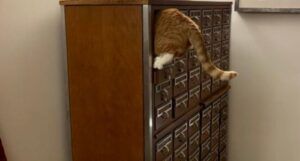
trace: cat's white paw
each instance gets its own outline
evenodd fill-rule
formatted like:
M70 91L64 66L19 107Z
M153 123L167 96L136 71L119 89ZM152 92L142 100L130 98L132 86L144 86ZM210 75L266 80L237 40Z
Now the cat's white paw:
M165 65L172 62L174 55L169 53L165 53L161 54L155 58L154 63L153 65L155 69L159 69L159 70L163 69L164 65Z
M158 69L159 70L163 69L163 63L160 58L161 57L157 57L156 59L155 57L154 66L153 64L154 69Z

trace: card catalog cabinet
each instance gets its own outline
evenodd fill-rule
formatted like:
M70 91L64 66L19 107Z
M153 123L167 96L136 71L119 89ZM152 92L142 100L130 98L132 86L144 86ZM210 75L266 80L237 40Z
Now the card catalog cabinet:
M161 70L154 70L152 66L154 58L153 47L153 30L156 14L163 9L173 7L177 8L194 20L202 29L205 46L213 62L222 69L229 70L231 2L214 2L158 0L64 0L59 3L64 4L67 46L71 133L73 161L227 161L228 93L229 87L228 83L213 79L204 72L197 58L194 50L190 50L181 57L175 58L173 62L167 65Z

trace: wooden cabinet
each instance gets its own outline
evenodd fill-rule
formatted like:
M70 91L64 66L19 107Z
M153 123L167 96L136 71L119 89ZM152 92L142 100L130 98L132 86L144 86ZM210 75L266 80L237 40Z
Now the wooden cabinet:
M202 29L206 48L215 64L221 68L229 70L230 28L231 2L209 2L173 0L65 0L60 2L65 9L69 85L72 147L73 161L201 161L222 161L227 159L227 143L228 93L229 87L228 83L213 79L203 72L194 50L190 50L181 57L176 59L161 70L154 70L152 66L154 57L153 50L153 25L155 21L155 15L161 10L166 8L175 7L179 9L198 23Z

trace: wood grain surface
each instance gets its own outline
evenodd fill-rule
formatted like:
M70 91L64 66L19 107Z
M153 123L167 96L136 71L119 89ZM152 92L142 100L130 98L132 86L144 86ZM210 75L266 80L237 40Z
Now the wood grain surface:
M73 161L142 161L144 158L143 98L142 61L142 11L140 6L66 6L65 10L67 39L69 83L72 141L72 145Z

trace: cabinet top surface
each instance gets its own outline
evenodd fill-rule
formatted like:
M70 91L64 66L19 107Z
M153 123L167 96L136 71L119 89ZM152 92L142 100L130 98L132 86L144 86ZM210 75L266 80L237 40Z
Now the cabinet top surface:
M226 1L228 2L221 1L217 2L198 0L60 0L60 4L63 5L115 5L122 4L126 5L126 4L130 5L134 4L139 5L145 4L158 5L230 5L233 3L231 2Z

